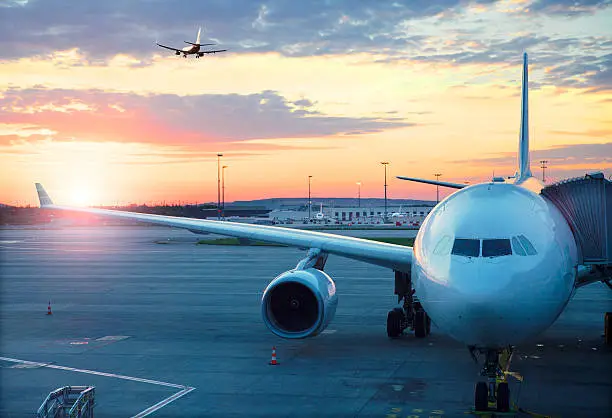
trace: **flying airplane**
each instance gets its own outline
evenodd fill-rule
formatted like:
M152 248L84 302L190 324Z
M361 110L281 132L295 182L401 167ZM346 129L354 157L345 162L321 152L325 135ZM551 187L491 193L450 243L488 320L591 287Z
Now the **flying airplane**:
M198 59L205 54L211 54L228 51L226 49L214 50L204 50L200 51L201 47L214 45L216 45L212 43L200 44L201 26L198 31L195 43L184 41L186 43L190 45L181 49L174 48L157 43L156 44L161 47L170 50L175 51L175 55L179 55L183 54L184 59L189 55L195 55Z
M395 276L395 290L399 305L387 314L387 335L395 339L408 328L419 338L428 336L432 320L440 331L465 344L476 362L484 358L480 381L475 386L474 407L479 411L495 408L499 411L509 411L510 395L506 375L515 345L544 331L557 319L578 287L601 281L612 287L612 244L606 225L612 225L611 210L601 209L601 188L607 185L608 201L612 198L612 183L598 174L545 186L533 176L530 168L528 114L528 65L525 53L523 59L522 102L517 174L511 179L498 179L479 184L469 185L412 178L407 179L456 188L456 192L446 197L429 213L419 230L413 248L313 231L109 210L55 205L41 185L36 183L41 208L74 211L287 245L309 250L295 267L274 278L263 292L261 307L263 321L274 334L289 339L311 337L321 333L333 319L339 301L334 280L324 270L328 255L336 255L393 269Z

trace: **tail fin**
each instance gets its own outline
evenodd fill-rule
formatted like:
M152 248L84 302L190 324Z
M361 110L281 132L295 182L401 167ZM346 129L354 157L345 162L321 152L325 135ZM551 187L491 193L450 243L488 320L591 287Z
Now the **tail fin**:
M45 190L43 186L39 183L35 183L36 188L41 208L42 207L49 206L49 205L53 205L53 202Z
M202 27L199 27L197 35L196 41L195 43L199 45L200 44L201 28Z
M523 60L522 90L521 111L521 120L519 144L518 157L518 170L515 182L520 183L533 176L532 175L530 167L529 142L529 126L528 103L528 58L527 53L523 53Z

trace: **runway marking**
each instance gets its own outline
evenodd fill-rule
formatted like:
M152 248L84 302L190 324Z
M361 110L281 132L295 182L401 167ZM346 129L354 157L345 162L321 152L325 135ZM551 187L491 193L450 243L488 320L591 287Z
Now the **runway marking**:
M132 418L142 418L147 416L196 389L197 388L182 385L159 381L123 375L96 371L92 370L74 368L46 363L35 362L23 360L4 357L0 357L0 360L16 363L25 368L41 367L74 372L121 379L125 380L151 384L179 389L179 391L133 416Z
M186 387L182 390L152 406L144 410L138 414L131 418L141 418L146 416L162 408L177 399L196 389L193 387Z
M104 336L106 337L97 338L96 341L120 341L131 337L127 336Z
M414 408L416 409L412 409L411 413L405 416L407 418L443 418L445 411L443 410L429 410L418 408ZM394 407L390 409L389 413L387 413L386 418L396 418L403 417L402 408Z

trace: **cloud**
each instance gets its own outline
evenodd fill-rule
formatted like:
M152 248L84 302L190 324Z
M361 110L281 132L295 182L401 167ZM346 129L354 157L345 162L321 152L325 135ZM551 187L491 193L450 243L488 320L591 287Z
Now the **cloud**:
M0 99L0 124L26 126L36 129L46 129L55 140L69 140L131 142L166 144L232 143L258 139L302 138L334 136L378 132L389 129L412 126L413 124L397 117L366 117L358 118L330 116L319 113L311 101L303 98L296 101L291 101L271 90L249 95L229 94L217 94L182 96L169 94L145 96L125 93L110 93L94 90L85 91L35 88L24 90L13 89L6 91Z
M0 19L4 22L0 29L0 58L8 59L17 57L48 54L52 51L78 48L93 60L109 58L117 54L129 54L142 58L151 56L153 52L161 52L152 44L156 40L178 45L195 36L196 28L205 23L211 38L236 52L259 52L276 51L289 56L304 55L376 51L387 48L398 49L409 43L419 42L424 37L407 33L403 24L407 21L429 17L475 4L492 4L495 0L400 0L389 2L374 0L299 1L277 0L260 1L252 0L214 1L186 0L109 0L92 2L63 0L40 0L27 2L20 6L0 8Z
M537 150L532 150L530 154L532 165L532 169L539 160L548 160L550 165L575 165L594 166L612 163L612 142L605 143L596 143L582 144L560 145L549 149ZM451 162L457 164L464 164L469 163L473 165L496 167L510 167L514 168L517 160L517 156L515 152L498 153L496 156L471 160L457 160ZM612 131L607 131L605 137L612 137Z
M268 0L201 1L197 0L108 0L104 1L34 0L13 0L0 9L0 61L35 56L40 59L58 59L58 51L63 51L62 66L107 65L118 60L132 67L152 65L154 55L170 53L155 46L154 41L181 47L186 39L193 41L198 26L206 24L203 40L210 40L230 50L228 54L276 52L286 56L303 56L362 53L372 54L378 62L402 64L417 61L457 66L475 64L508 66L516 63L523 51L529 50L536 64L548 69L534 87L544 84L587 89L593 93L611 90L610 61L612 42L600 22L588 27L568 22L567 15L578 19L604 11L612 0L536 0L519 3L497 2L493 0L399 0L391 2L372 0L314 0L310 1ZM518 7L520 13L502 13L508 4Z
M530 12L551 15L576 16L586 14L591 14L610 6L612 1L608 0L536 0L527 6Z
M491 65L504 66L520 64L522 53L528 50L530 54L530 67L541 71L530 78L530 88L537 88L547 85L585 89L592 93L612 90L612 42L605 38L589 37L552 38L548 36L533 33L521 35L510 39L486 39L472 44L469 37L463 42L457 42L461 46L451 45L436 49L426 54L412 55L401 54L379 59L378 62L405 62L416 61L449 65ZM501 71L489 75L491 81L499 81ZM473 77L477 81L484 79L483 74L478 74ZM519 81L518 77L512 81Z

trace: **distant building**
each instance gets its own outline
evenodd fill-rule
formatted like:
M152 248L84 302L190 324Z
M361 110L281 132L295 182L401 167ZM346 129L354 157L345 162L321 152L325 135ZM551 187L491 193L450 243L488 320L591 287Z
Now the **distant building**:
M311 213L311 219L314 221L329 221L374 223L382 221L385 209L384 206L358 207L323 207L322 216L320 214L320 207L313 206ZM388 220L400 219L407 220L421 220L425 218L433 208L433 206L425 205L416 205L412 206L388 206L387 211L387 216ZM296 221L303 221L308 219L308 211L287 210L277 209L268 213L268 217L272 220L279 222Z
M385 210L384 206L373 206L371 207L348 207L324 208L324 212L330 217L340 221L356 221L379 220L383 218ZM389 219L396 218L425 218L433 208L432 206L418 205L420 206L393 207L387 206L387 216Z

